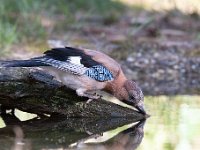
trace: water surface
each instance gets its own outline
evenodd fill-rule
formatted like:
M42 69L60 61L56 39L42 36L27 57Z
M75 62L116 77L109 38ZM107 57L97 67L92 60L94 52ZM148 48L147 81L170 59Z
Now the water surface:
M144 150L200 150L200 96L174 96L170 97L164 96L159 96L153 97L149 96L145 98L146 108L151 117L144 121L139 121L132 119L119 118L105 119L100 119L93 120L90 118L84 119L78 118L68 119L70 118L55 117L51 119L43 117L42 119L36 118L36 115L20 112L22 111L16 111L14 117L10 114L2 115L0 119L0 149L13 149L17 150L28 149L72 149L74 150L81 149L120 150L129 150L133 149Z

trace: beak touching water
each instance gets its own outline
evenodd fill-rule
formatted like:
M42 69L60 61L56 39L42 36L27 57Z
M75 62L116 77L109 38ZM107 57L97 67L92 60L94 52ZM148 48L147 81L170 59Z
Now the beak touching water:
M145 114L146 114L146 112L144 108L144 105L142 103L138 103L135 107L140 113Z
M123 102L136 108L138 112L143 114L146 115L147 115L146 111L145 110L143 102L141 101L138 103L137 104L133 103L133 100L124 100Z

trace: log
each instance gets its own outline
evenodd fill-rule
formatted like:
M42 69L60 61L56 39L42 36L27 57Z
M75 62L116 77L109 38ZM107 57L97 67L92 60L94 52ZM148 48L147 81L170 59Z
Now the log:
M45 114L62 114L68 117L105 117L103 118L112 117L131 117L136 118L140 120L146 117L145 116L132 109L120 106L111 102L103 100L104 99L94 100L90 103L86 103L87 98L77 96L76 92L68 88L61 83L54 79L54 77L37 68L24 68L12 67L6 68L2 67L0 70L0 104L5 108L16 108L23 111L42 115Z

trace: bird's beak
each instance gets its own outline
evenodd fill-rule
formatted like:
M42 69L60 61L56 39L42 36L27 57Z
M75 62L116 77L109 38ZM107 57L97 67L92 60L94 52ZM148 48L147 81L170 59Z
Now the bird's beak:
M123 102L134 107L141 113L145 115L147 115L147 114L145 110L143 102L141 101L136 105L134 104L132 100L123 100Z
M145 112L144 105L140 103L134 107L141 113L144 114L146 114L146 110Z

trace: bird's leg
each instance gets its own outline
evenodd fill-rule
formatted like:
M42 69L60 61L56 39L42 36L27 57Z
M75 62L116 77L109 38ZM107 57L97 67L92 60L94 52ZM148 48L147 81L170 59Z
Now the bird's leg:
M97 99L101 98L101 96L96 94L96 92L92 90L89 91L89 90L81 88L80 88L76 90L77 95L87 97L89 98L88 101L89 102L93 100L93 99Z
M93 94L94 97L96 97L95 100L102 98L102 95L97 94L95 91ZM86 103L89 103L95 99L93 98L94 99L89 98Z

